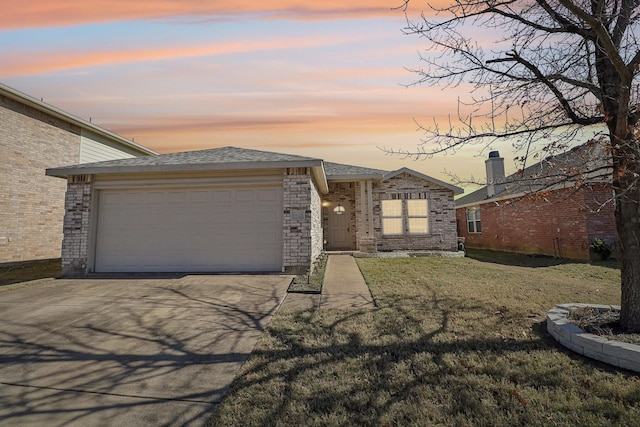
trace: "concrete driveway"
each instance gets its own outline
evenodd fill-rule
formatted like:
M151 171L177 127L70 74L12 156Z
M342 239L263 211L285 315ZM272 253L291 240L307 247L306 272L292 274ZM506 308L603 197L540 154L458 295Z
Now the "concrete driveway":
M0 425L95 426L153 426L202 425L220 400L285 295L292 276L278 275L189 275L154 278L59 279L0 293Z

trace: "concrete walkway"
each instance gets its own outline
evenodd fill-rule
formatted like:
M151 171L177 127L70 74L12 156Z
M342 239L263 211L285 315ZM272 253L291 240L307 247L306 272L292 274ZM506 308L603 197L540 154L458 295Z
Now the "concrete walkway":
M374 307L374 301L369 289L352 255L329 255L324 278L324 283L321 295L315 294L302 294L288 293L281 308L301 310L317 308L328 309L356 309Z

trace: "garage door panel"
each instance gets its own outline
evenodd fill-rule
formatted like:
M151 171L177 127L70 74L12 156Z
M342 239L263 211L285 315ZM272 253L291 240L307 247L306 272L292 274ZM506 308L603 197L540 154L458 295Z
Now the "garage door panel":
M258 213L257 217L257 221L262 223L265 224L274 224L278 222L279 222L278 214L277 212L262 210Z
M214 202L228 202L232 200L232 194L231 190L219 190L212 193L212 197Z
M282 264L282 188L220 188L132 190L103 190L100 195L95 263L95 270L100 272L139 271L157 272L170 271L280 271Z
M277 201L278 199L278 191L275 189L261 189L257 191L259 192L258 196L258 200L263 201Z
M248 202L253 204L255 200L254 197L254 191L256 191L252 189L249 189L245 190L239 190L236 192L236 196L235 200L242 203L244 202Z
M206 204L210 202L210 196L211 192L209 191L192 191L190 194L190 199L191 203L199 203Z
M279 237L278 233L274 232L268 233L270 232L263 232L258 234L256 244L260 246L267 247L271 247L279 243Z
M253 212L247 211L238 211L234 213L235 220L237 223L244 224L250 224L254 222L254 219Z

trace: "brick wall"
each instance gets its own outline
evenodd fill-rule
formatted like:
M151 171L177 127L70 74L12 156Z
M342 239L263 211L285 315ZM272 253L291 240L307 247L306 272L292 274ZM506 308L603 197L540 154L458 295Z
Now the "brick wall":
M311 213L311 262L315 261L321 253L323 249L323 238L322 215L321 198L318 189L312 180L311 191L310 209Z
M409 174L404 173L387 180L381 181L374 191L374 227L378 250L434 250L457 251L456 213L453 191L436 185ZM407 199L425 197L429 202L429 234L423 235L386 236L382 235L380 200L390 199L395 197Z
M322 249L322 229L320 211L320 198L309 171L303 168L291 168L286 170L283 180L283 265L286 272L295 273L304 273L310 266Z
M368 204L369 202L369 187L366 181L360 181L356 183L355 193L356 217L355 237L357 250L364 252L377 252L376 235L375 231L371 236L368 218L369 212ZM372 182L370 187L371 189L371 200L375 202L379 186L379 182ZM372 209L372 215L375 215L374 211Z
M64 238L62 244L62 271L64 275L81 275L87 272L91 207L93 191L93 185L89 176L75 176L69 178L65 198L64 233Z
M532 254L542 254L573 259L590 259L589 244L594 238L599 237L616 246L617 241L613 219L613 204L609 203L602 208L601 203L611 197L611 190L603 186L594 186L593 189L583 189L578 191L571 189L555 191L545 197L528 197L503 201L498 204L492 203L480 205L482 233L468 233L465 208L457 209L458 231L459 235L465 238L465 246L469 248L480 248Z
M45 176L45 172L47 168L76 164L79 158L79 127L53 117L8 98L0 96L0 171L0 263L17 262L40 259L59 258L63 233L62 220L64 213L64 206L66 183L63 179Z
M619 242L615 225L615 206L613 202L613 192L611 186L600 185L596 185L591 187L591 191L585 192L584 197L584 202L586 209L586 215L588 238L590 244L597 238L604 240L615 252L619 250ZM607 203L603 206L606 201Z

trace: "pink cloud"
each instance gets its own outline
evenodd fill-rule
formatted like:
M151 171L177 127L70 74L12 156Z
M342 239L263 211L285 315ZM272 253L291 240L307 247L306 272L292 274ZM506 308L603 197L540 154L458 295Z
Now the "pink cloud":
M0 28L8 29L17 28L66 26L78 24L143 19L150 19L180 16L196 16L202 18L209 16L230 17L246 14L255 14L266 18L309 19L335 19L388 16L394 7L402 6L402 0L357 0L353 1L335 0L324 0L320 2L302 2L294 0L273 0L269 1L237 0L233 2L190 0L140 0L115 3L111 0L30 0L15 3L5 8L0 16Z
M141 48L95 51L84 51L30 52L23 54L11 54L5 55L0 66L0 77L35 74L71 69L121 63L172 59L205 56L209 56L270 50L300 49L344 43L344 37L325 37L319 38L278 38L244 41L221 44L212 44L189 46L154 48Z

